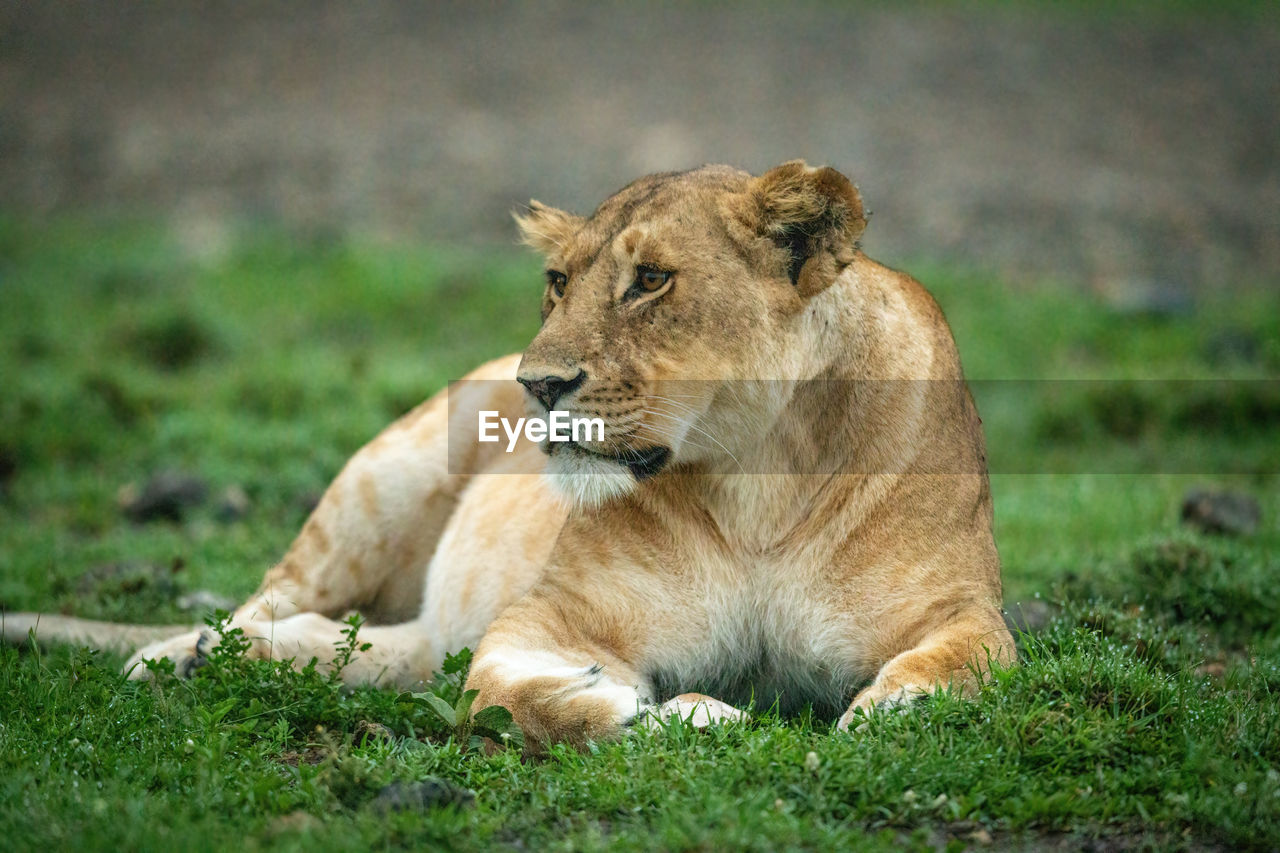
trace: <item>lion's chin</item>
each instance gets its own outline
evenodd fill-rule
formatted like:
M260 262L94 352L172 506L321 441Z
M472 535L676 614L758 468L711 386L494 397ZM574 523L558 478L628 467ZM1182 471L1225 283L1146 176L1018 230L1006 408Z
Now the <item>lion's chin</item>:
M611 459L575 448L566 447L556 453L548 460L545 476L554 489L575 508L595 508L626 495L635 489L637 480L626 467Z

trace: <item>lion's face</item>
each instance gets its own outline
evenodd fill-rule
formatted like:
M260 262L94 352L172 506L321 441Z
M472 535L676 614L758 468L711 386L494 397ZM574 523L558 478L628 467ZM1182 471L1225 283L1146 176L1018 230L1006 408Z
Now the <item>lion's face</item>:
M759 178L725 167L707 167L687 173L649 176L624 188L585 219L532 202L528 214L516 218L528 243L541 250L547 259L542 328L524 353L518 375L538 416L555 409L576 418L599 418L605 423L604 439L544 444L553 481L577 504L596 505L667 469L682 464L713 464L733 455L728 440L708 427L742 419L760 421L759 400L745 400L740 380L802 378L794 361L796 318L852 259L855 243L865 223L859 197L849 181L832 169L810 169L798 162L783 165Z

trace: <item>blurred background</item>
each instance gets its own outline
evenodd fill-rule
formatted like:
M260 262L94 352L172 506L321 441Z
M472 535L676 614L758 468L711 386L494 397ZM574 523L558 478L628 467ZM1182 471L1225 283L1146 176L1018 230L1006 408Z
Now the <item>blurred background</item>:
M1145 301L1174 310L1195 291L1273 275L1280 266L1280 30L1273 4L980 2L958 4L742 3L188 2L149 3L42 0L0 4L0 209L24 217L97 213L162 216L192 253L215 256L234 242L235 229L280 222L297 233L509 245L514 239L508 211L531 197L583 213L639 174L724 161L756 172L796 157L837 166L856 180L875 216L864 240L869 253L892 264L927 257L998 273L1006 280L1065 279L1122 302Z

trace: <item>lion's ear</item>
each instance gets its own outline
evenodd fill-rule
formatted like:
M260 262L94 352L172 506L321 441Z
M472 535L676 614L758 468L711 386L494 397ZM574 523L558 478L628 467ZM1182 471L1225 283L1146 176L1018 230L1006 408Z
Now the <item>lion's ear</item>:
M739 221L754 233L768 238L786 252L786 273L801 295L813 295L826 288L853 259L857 241L867 224L860 195L848 178L831 167L810 168L804 161L797 160L778 166L752 181L743 197L738 197L735 206Z
M555 254L563 250L584 222L582 218L564 211L547 206L535 200L531 200L526 213L514 212L513 217L520 231L523 242L545 255Z

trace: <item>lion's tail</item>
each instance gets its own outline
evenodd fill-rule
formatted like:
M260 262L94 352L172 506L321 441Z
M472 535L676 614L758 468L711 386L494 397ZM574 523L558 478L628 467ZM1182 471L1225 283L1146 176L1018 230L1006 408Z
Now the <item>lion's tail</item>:
M14 613L0 613L0 625L5 643L26 644L32 636L40 646L46 648L53 644L66 644L83 645L128 654L147 644L170 638L199 627L194 625L143 625L115 623L50 614L18 612Z

